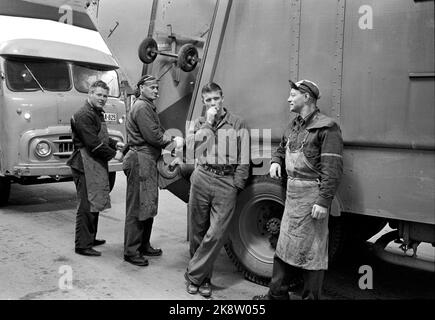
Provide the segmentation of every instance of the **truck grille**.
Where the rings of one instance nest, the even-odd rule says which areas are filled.
[[[72,153],[74,149],[71,136],[60,136],[58,140],[53,140],[53,143],[58,146],[57,147],[58,152],[54,152],[53,155],[58,157],[61,158],[68,158]]]

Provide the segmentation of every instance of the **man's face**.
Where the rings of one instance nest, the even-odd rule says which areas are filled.
[[[223,107],[223,101],[224,101],[223,97],[219,91],[215,91],[211,92],[203,93],[202,97],[203,103],[206,107],[207,110],[212,107],[216,108],[218,117],[220,115],[221,115]]]
[[[300,113],[303,107],[306,100],[306,94],[292,88],[290,92],[290,95],[288,99],[290,111],[297,113]]]
[[[90,104],[96,108],[101,109],[104,107],[107,101],[108,95],[108,90],[105,89],[97,86],[93,92],[89,92],[89,100]]]
[[[152,83],[148,85],[144,84],[140,85],[141,95],[144,97],[152,101],[153,101],[158,98],[159,87],[157,83]]]

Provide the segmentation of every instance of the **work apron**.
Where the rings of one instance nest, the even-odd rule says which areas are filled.
[[[109,208],[111,208],[109,179],[107,168],[102,164],[93,158],[86,148],[82,147],[80,151],[83,163],[86,184],[88,200],[90,204],[90,212],[99,212]],[[102,142],[108,144],[109,140],[109,136],[106,123],[102,121],[100,131],[98,136]]]
[[[127,204],[128,208],[127,207],[128,214],[137,217],[140,222],[156,216],[158,209],[158,174],[156,160],[142,147],[131,147],[124,159],[123,164],[124,170],[130,170],[130,176],[128,179],[128,183],[134,186],[138,185],[138,189],[134,188],[129,188],[128,192],[138,192],[138,201],[133,201]],[[137,179],[139,181],[133,181]]]
[[[328,265],[328,216],[323,219],[313,219],[311,216],[312,209],[319,194],[319,180],[320,174],[308,161],[302,151],[308,135],[308,131],[306,131],[305,137],[300,148],[295,151],[291,151],[287,142],[285,159],[287,175],[288,175],[285,208],[281,223],[279,236],[276,249],[276,255],[282,260],[288,264],[308,270],[326,270]]]

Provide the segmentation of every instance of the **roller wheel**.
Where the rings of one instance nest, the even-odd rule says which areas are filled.
[[[178,59],[177,63],[178,65],[183,71],[188,72],[194,70],[199,60],[198,56],[198,52],[195,46],[191,44],[184,44],[180,49],[178,55]]]
[[[157,43],[153,38],[149,37],[145,39],[144,39],[140,45],[138,51],[138,55],[141,61],[145,64],[149,64],[153,62],[156,58],[157,56],[157,52],[158,46],[157,48]]]

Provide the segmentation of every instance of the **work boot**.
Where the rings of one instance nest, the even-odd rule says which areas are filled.
[[[211,283],[209,281],[205,281],[199,288],[198,290],[200,295],[207,298],[212,296],[212,290]]]
[[[148,266],[149,263],[147,259],[146,259],[142,256],[132,256],[132,257],[124,255],[124,260],[134,265],[139,266]]]
[[[93,243],[93,246],[97,246],[102,245],[106,243],[106,240],[102,239],[95,239]]]
[[[158,256],[162,255],[162,250],[159,248],[153,248],[150,244],[147,248],[141,251],[142,254],[148,256]]]
[[[101,256],[101,252],[95,250],[91,248],[86,248],[88,249],[75,249],[75,253],[86,256]]]
[[[186,282],[186,291],[190,294],[194,294],[198,293],[198,291],[199,287],[192,282],[191,282],[186,273],[184,275]]]

